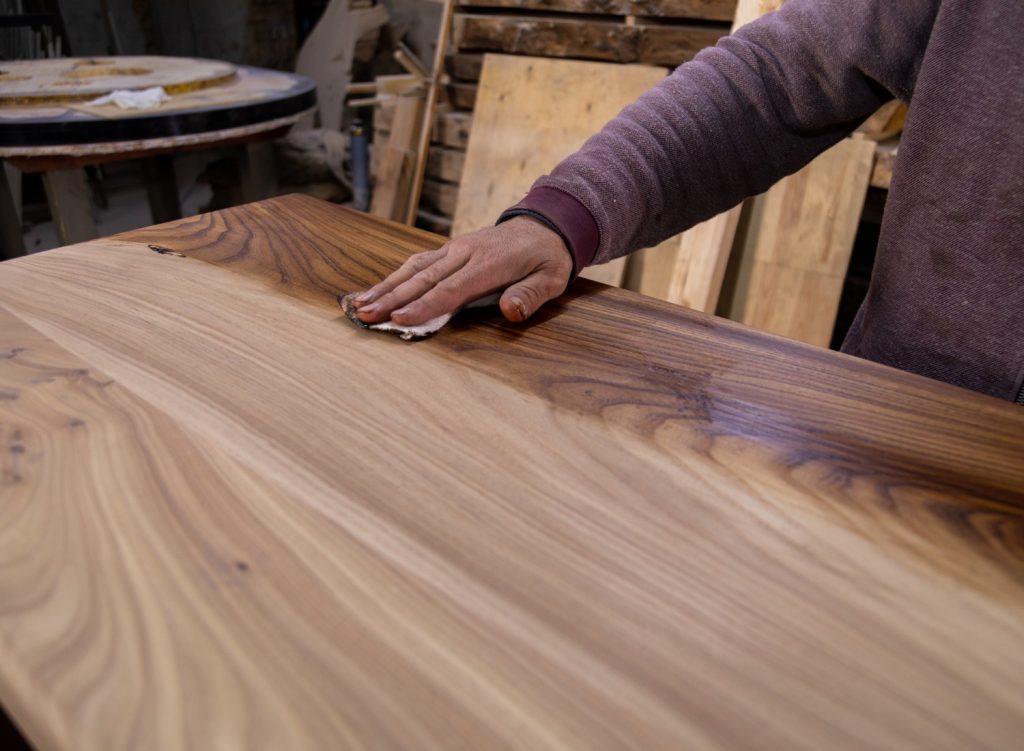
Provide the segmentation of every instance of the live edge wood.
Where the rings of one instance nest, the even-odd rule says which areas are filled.
[[[510,8],[520,10],[548,11],[581,14],[604,14],[729,21],[733,19],[737,0],[459,0],[458,6],[465,7]]]
[[[1017,749],[1024,727],[1024,409],[591,282],[580,283],[526,326],[511,325],[489,310],[462,317],[433,339],[415,345],[357,329],[343,319],[334,295],[366,287],[439,238],[303,197],[284,197],[0,264],[0,700],[39,748],[706,749]]]

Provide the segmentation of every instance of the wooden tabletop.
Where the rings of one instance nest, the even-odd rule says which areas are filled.
[[[525,326],[506,324],[491,311],[463,315],[432,340],[413,344],[351,326],[336,305],[335,294],[365,287],[438,238],[302,197],[286,197],[6,262],[0,270],[0,699],[39,749],[215,748],[220,749],[1016,749],[1024,728],[1024,409],[946,385],[774,337],[624,291],[584,282]]]

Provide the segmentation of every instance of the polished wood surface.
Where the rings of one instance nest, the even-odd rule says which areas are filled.
[[[1018,748],[1024,721],[1024,409],[584,280],[525,327],[506,323],[491,311],[463,314],[433,339],[413,344],[353,327],[335,304],[336,294],[365,287],[438,238],[306,198],[285,197],[0,264],[0,701],[40,748],[707,749]]]

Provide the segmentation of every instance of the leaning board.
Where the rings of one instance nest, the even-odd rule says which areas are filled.
[[[518,202],[540,176],[547,173],[566,157],[578,150],[586,140],[641,94],[654,86],[667,74],[664,68],[498,55],[486,55],[481,77],[453,226],[455,236],[493,224],[502,211]],[[584,277],[619,285],[625,266],[625,258],[584,271]]]
[[[0,264],[0,699],[40,750],[61,749],[587,749],[1015,749],[1024,728],[1024,411],[1013,405],[583,280],[523,327],[487,310],[464,315],[432,340],[411,344],[351,326],[335,304],[335,294],[367,287],[439,238],[295,195]]]

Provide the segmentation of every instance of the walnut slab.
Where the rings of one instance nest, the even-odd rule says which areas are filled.
[[[366,287],[439,238],[306,198],[288,196],[0,264],[0,701],[40,749],[713,749],[1016,748],[1024,730],[1024,411],[1009,404],[585,281],[526,326],[509,325],[490,311],[462,313],[432,339],[413,344],[358,329],[344,319],[335,295]]]

